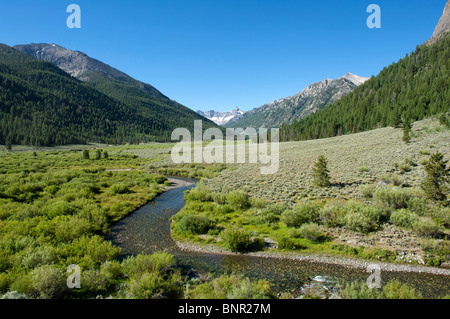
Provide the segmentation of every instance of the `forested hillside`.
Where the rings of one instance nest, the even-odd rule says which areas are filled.
[[[284,125],[280,130],[280,139],[286,141],[323,138],[369,130],[374,128],[399,125],[401,119],[419,120],[431,115],[448,111],[450,103],[450,34],[431,46],[424,45],[418,46],[414,52],[397,62],[383,69],[379,74],[333,104],[318,112],[302,120],[289,125]]]
[[[149,84],[139,81],[101,61],[90,57],[85,53],[78,51],[72,51],[55,44],[37,43],[31,44],[14,46],[14,48],[38,60],[50,62],[74,77],[113,99],[126,105],[128,109],[144,119],[143,125],[162,141],[169,141],[171,132],[176,128],[181,127],[193,130],[194,120],[202,120],[204,128],[216,127],[216,125],[187,107],[172,100]]]
[[[194,119],[200,119],[193,110],[191,116],[177,112],[176,107],[167,113],[167,108],[158,109],[159,104],[154,103],[152,115],[131,107],[124,102],[131,99],[139,100],[138,92],[130,91],[117,91],[116,95],[123,94],[123,98],[117,99],[109,96],[74,78],[53,64],[43,61],[39,61],[17,50],[5,45],[0,45],[0,144],[18,144],[40,146],[46,146],[93,142],[110,143],[114,144],[159,141],[169,141],[172,130],[183,124],[193,126]],[[214,126],[213,122],[205,121],[205,127]],[[108,90],[115,91],[111,86]]]

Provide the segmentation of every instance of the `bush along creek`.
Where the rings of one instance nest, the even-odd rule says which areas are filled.
[[[200,183],[173,189],[157,197],[154,202],[145,206],[112,227],[110,239],[123,249],[126,255],[147,254],[164,251],[175,257],[177,267],[185,281],[185,297],[216,298],[214,287],[221,285],[235,285],[237,281],[247,281],[272,298],[347,298],[358,296],[365,298],[384,298],[404,295],[408,298],[444,298],[450,283],[449,272],[444,269],[427,267],[421,274],[416,267],[402,263],[380,263],[379,256],[384,253],[383,261],[393,261],[391,255],[382,251],[365,251],[359,248],[352,251],[344,245],[333,244],[323,227],[308,219],[297,229],[298,233],[292,236],[293,227],[283,226],[283,221],[288,221],[292,210],[280,205],[268,205],[265,201],[252,199],[241,192],[231,192],[227,194],[216,194],[208,192]],[[367,290],[368,266],[375,262],[381,264],[384,288],[380,290]],[[274,228],[279,237],[273,235],[269,232],[263,233],[254,225],[278,223]],[[317,215],[320,211],[319,204],[305,204],[304,214]],[[242,297],[241,292],[229,292],[229,296]],[[260,294],[247,292],[251,297],[260,298]],[[253,224],[244,218],[255,219]],[[267,222],[260,222],[263,217]]]

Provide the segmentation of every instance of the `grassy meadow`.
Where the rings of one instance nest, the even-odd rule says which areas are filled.
[[[105,239],[111,225],[152,200],[168,185],[167,176],[178,175],[200,179],[197,187],[185,194],[186,205],[172,220],[172,235],[177,241],[234,252],[269,251],[355,257],[376,260],[444,266],[450,253],[450,207],[427,199],[420,186],[425,176],[424,167],[432,154],[438,151],[448,160],[450,156],[450,131],[433,118],[413,124],[410,144],[403,143],[401,129],[383,128],[368,132],[314,141],[280,143],[280,171],[275,175],[260,175],[260,166],[253,164],[173,164],[171,158],[172,144],[150,144],[117,146],[94,144],[39,149],[13,146],[11,151],[0,150],[0,294],[5,298],[173,298],[275,298],[267,281],[252,282],[236,274],[193,281],[186,278],[176,266],[174,257],[166,253],[121,258],[121,249]],[[326,156],[331,182],[328,187],[314,186],[311,170],[319,155]],[[80,265],[82,272],[83,284],[81,289],[66,289],[67,267],[72,264]],[[358,286],[349,286],[341,291],[340,299],[355,296],[378,297]],[[406,287],[393,283],[388,288],[395,291],[409,291],[411,297],[421,297]]]
[[[194,242],[198,245],[214,245],[226,250],[238,252],[268,250],[353,256],[368,259],[395,262],[403,262],[433,266],[448,265],[450,250],[450,208],[427,198],[420,187],[426,175],[424,168],[432,153],[441,152],[446,160],[450,159],[450,130],[436,119],[431,118],[413,124],[410,143],[402,142],[402,129],[382,128],[367,132],[320,140],[280,143],[280,168],[277,174],[261,175],[257,164],[232,165],[216,177],[204,179],[186,197],[187,205],[173,220],[173,236],[179,240]],[[328,162],[330,184],[327,188],[315,186],[312,171],[314,163],[320,155],[324,155]]]

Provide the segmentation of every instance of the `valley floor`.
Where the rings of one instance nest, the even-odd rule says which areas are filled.
[[[249,195],[250,199],[267,201],[267,205],[275,204],[286,205],[290,210],[306,202],[314,202],[323,208],[329,203],[345,203],[350,201],[369,206],[389,206],[372,198],[376,189],[399,190],[408,196],[422,198],[420,186],[425,176],[423,166],[432,153],[441,152],[446,160],[450,159],[450,130],[440,125],[437,119],[430,118],[413,124],[411,143],[405,144],[402,140],[402,130],[388,127],[366,132],[319,140],[280,143],[280,168],[277,174],[261,176],[259,164],[240,164],[232,165],[214,176],[203,178],[200,185],[212,194],[228,194],[235,191],[241,191]],[[299,238],[298,234],[291,239],[303,245],[304,253],[334,253],[355,256],[368,254],[335,247],[345,246],[363,250],[387,252],[394,254],[396,258],[383,256],[392,261],[448,267],[449,243],[446,236],[450,234],[447,223],[450,219],[450,213],[448,208],[437,209],[432,205],[425,209],[435,211],[430,215],[421,207],[410,207],[405,202],[405,208],[412,210],[422,219],[432,218],[441,224],[442,234],[438,239],[420,235],[412,228],[399,227],[388,221],[379,224],[376,230],[368,232],[358,232],[342,226],[320,225],[322,231],[329,241],[318,245]],[[196,204],[188,198],[185,212],[180,215],[191,213],[206,215],[216,223],[220,229],[236,226],[246,228],[256,236],[265,237],[277,243],[283,237],[290,237],[295,230],[280,223],[278,218],[275,223],[262,226],[260,214],[264,209],[259,207],[241,211],[237,209],[224,217],[216,217],[209,205],[203,205],[202,200]],[[314,185],[311,171],[315,161],[322,154],[327,158],[332,186],[327,188],[319,188]],[[220,237],[213,232],[212,235],[191,236],[178,234],[178,239],[187,238],[200,244],[202,249],[214,242],[222,246]],[[192,173],[202,169],[198,163],[177,168]],[[158,166],[170,166],[170,156],[161,157]],[[145,157],[145,150],[133,150],[134,154]],[[369,258],[377,259],[378,253],[370,253]],[[365,188],[370,189],[370,195],[365,194]],[[439,261],[429,261],[439,255]]]

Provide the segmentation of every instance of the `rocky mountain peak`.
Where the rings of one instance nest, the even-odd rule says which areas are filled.
[[[446,33],[450,31],[450,0],[447,2],[443,12],[443,14],[438,23],[432,36],[426,43],[426,44],[430,45],[434,43]]]
[[[91,58],[83,52],[70,50],[56,44],[38,43],[33,43],[31,44],[14,46],[14,48],[27,54],[39,60],[47,61],[56,65],[60,68],[74,77],[84,81],[89,80],[89,73],[98,73],[119,80],[130,79],[127,75],[98,60]]]
[[[345,79],[351,82],[357,86],[361,85],[362,84],[368,80],[370,79],[370,78],[358,76],[354,74],[350,73],[348,73],[343,76],[343,77],[340,78]]]
[[[218,125],[222,126],[230,122],[231,121],[235,121],[240,119],[240,118],[246,113],[238,108],[240,107],[235,107],[232,111],[226,112],[221,112],[215,111],[213,110],[204,112],[199,110],[197,113],[209,119]]]

